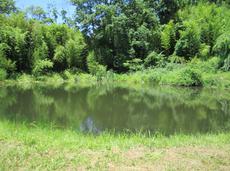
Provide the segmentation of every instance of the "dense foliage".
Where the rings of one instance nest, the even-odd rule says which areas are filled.
[[[0,79],[4,79],[7,76],[13,76],[17,73],[28,73],[37,76],[52,72],[61,72],[66,70],[90,72],[95,75],[103,75],[108,69],[118,73],[122,72],[143,70],[147,68],[166,67],[170,64],[174,63],[179,64],[185,64],[194,59],[205,61],[215,57],[219,69],[226,71],[230,71],[230,14],[229,1],[221,0],[198,0],[194,1],[188,0],[162,0],[158,1],[154,0],[80,0],[71,0],[72,4],[76,7],[76,11],[74,21],[66,17],[66,11],[63,11],[59,14],[54,7],[48,12],[39,7],[32,6],[23,11],[17,9],[13,0],[0,0]],[[56,24],[57,16],[62,14],[63,24]]]
[[[188,61],[195,57],[206,59],[216,55],[222,57],[221,66],[225,65],[224,69],[228,70],[228,54],[229,44],[228,44],[230,13],[226,1],[179,1],[175,0],[169,1],[153,1],[149,0],[119,1],[89,1],[72,0],[76,8],[76,20],[79,24],[83,32],[90,42],[91,47],[95,52],[96,58],[101,64],[105,65],[110,69],[118,71],[124,71],[129,68],[127,63],[135,63],[140,64],[140,60],[144,63],[148,61],[147,67],[157,66],[156,58],[160,58],[158,54],[163,54],[159,60],[174,60],[175,58],[179,61]]]
[[[36,75],[43,74],[49,71],[63,71],[70,68],[75,69],[86,70],[86,45],[84,39],[82,35],[79,31],[68,28],[65,24],[59,25],[54,23],[49,25],[43,24],[38,21],[34,20],[27,20],[23,13],[17,13],[10,16],[1,15],[0,18],[0,64],[1,68],[8,72],[10,74],[16,72],[23,72],[32,73]]]

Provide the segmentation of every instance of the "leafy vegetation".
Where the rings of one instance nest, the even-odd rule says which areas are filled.
[[[73,69],[84,70],[85,68],[86,58],[87,54],[85,53],[86,49],[86,45],[84,39],[82,35],[79,31],[75,31],[69,28],[65,25],[59,25],[54,23],[49,25],[46,25],[36,20],[30,20],[26,19],[25,14],[21,13],[6,15],[1,15],[0,20],[0,59],[0,64],[1,68],[5,70],[10,76],[14,73],[26,73],[36,75],[43,75],[50,72],[58,72],[63,71],[67,69]]]
[[[50,9],[48,12],[40,7],[32,6],[23,11],[18,10],[13,0],[1,0],[0,11],[0,56],[1,80],[8,78],[15,78],[22,73],[31,74],[37,77],[57,73],[61,74],[67,70],[74,74],[81,72],[85,73],[89,73],[101,80],[112,72],[125,74],[123,73],[143,72],[151,70],[163,70],[166,76],[162,76],[158,82],[178,85],[191,86],[198,86],[205,85],[203,78],[204,72],[206,73],[229,72],[230,68],[230,14],[228,1],[221,0],[217,1],[206,0],[192,1],[185,0],[181,1],[173,0],[169,2],[165,0],[159,1],[144,0],[126,1],[91,1],[71,0],[72,4],[76,7],[75,19],[66,18],[66,11],[62,11],[63,24],[56,24],[58,14],[55,8]],[[202,66],[213,58],[218,59],[215,68],[209,67],[204,71]],[[159,74],[151,71],[151,77],[158,79]],[[194,64],[196,60],[200,60]]]

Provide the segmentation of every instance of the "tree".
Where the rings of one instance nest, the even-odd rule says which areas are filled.
[[[61,15],[63,23],[68,25],[68,27],[74,27],[74,22],[71,17],[68,17],[67,15],[67,11],[63,9],[61,11]]]
[[[111,69],[118,71],[126,71],[123,64],[128,60],[136,58],[144,59],[148,54],[153,49],[156,42],[157,32],[158,27],[159,23],[156,14],[149,4],[141,0],[129,1],[118,0],[120,1],[112,0],[97,0],[91,1],[72,0],[72,1],[76,8],[76,14],[75,18],[77,23],[81,28],[86,37],[89,37],[90,41],[91,48],[94,49],[95,54],[97,61]]]
[[[15,7],[15,1],[13,0],[0,0],[0,14],[11,14],[9,13],[14,12],[18,9]]]
[[[38,6],[33,6],[33,5],[31,6],[26,9],[26,13],[29,18],[33,18],[33,19],[41,21],[45,21],[46,18],[47,20],[47,14],[42,7]]]
[[[168,23],[172,18],[173,20],[177,12],[180,8],[182,4],[181,0],[158,0],[160,1],[155,1],[156,5],[156,10],[158,15],[160,19],[160,22],[163,24],[165,24]]]
[[[48,5],[48,14],[47,14],[52,21],[53,24],[54,22],[57,23],[57,20],[59,16],[59,13],[57,9],[54,4],[50,3]]]

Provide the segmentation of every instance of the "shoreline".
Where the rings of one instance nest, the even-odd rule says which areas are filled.
[[[230,72],[219,72],[215,73],[203,74],[200,80],[201,84],[199,85],[193,85],[193,81],[186,78],[184,83],[179,80],[171,80],[170,74],[164,74],[164,73],[160,76],[156,75],[157,70],[147,70],[145,71],[140,71],[132,73],[124,74],[118,74],[111,72],[107,72],[101,76],[93,75],[85,73],[68,73],[68,77],[66,77],[65,73],[55,73],[47,75],[36,77],[32,75],[24,74],[20,75],[15,79],[7,79],[0,82],[3,86],[6,85],[30,85],[35,84],[39,85],[40,84],[57,87],[66,84],[87,87],[98,85],[114,84],[119,86],[120,85],[124,85],[132,87],[140,87],[144,86],[149,87],[156,85],[161,86],[167,86],[187,88],[207,88],[226,89],[230,89]]]

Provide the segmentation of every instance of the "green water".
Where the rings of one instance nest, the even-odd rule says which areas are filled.
[[[41,125],[44,126],[50,126],[60,129],[71,129],[88,133],[93,133],[98,134],[104,131],[121,132],[135,132],[162,133],[168,135],[177,133],[192,134],[225,131],[230,131],[230,91],[225,90],[181,88],[163,87],[155,87],[139,89],[133,89],[121,87],[105,86],[100,86],[88,88],[72,87],[74,88],[62,87],[57,88],[43,87],[36,87],[24,89],[16,87],[0,87],[0,120],[7,120],[16,124],[25,124],[32,127]]]

